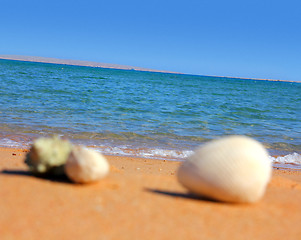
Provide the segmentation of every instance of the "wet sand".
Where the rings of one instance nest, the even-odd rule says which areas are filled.
[[[176,171],[180,163],[168,161],[111,156],[107,157],[111,166],[110,174],[100,182],[86,185],[78,185],[71,183],[66,179],[45,179],[32,176],[23,162],[26,150],[18,149],[0,148],[0,235],[2,240],[11,239],[134,239],[242,239],[286,239],[301,239],[301,171],[274,169],[272,179],[262,200],[255,204],[229,204],[194,198],[177,182]]]

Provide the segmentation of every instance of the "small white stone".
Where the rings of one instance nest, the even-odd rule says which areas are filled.
[[[108,174],[109,170],[109,165],[107,161],[102,154],[90,149],[80,146],[75,146],[72,150],[70,155],[65,165],[65,172],[69,179],[77,183],[86,183],[96,181],[104,177]]]
[[[269,156],[262,144],[246,136],[231,136],[212,141],[197,149],[193,155],[178,168],[178,179],[180,183],[193,193],[202,196],[221,201],[237,203],[250,203],[258,201],[264,195],[266,187],[270,179],[272,168]]]

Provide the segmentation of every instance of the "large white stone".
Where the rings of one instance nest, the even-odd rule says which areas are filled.
[[[193,155],[178,168],[178,179],[181,184],[193,193],[202,196],[221,201],[237,203],[250,203],[258,201],[264,195],[266,187],[270,179],[272,170],[271,162],[265,149],[262,144],[251,138],[244,136],[230,136],[214,140],[197,149]]]
[[[103,155],[93,150],[80,146],[74,146],[65,165],[65,172],[69,179],[77,183],[84,183],[93,182],[101,179],[107,175],[109,171],[109,165],[107,161]]]

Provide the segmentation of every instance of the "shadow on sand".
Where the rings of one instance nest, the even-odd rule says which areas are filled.
[[[203,196],[198,196],[192,193],[186,192],[188,193],[178,192],[170,191],[166,191],[155,189],[145,188],[145,191],[152,192],[150,193],[160,194],[172,197],[178,197],[182,198],[195,200],[199,201],[203,201],[215,203],[220,203],[220,202],[213,200]]]
[[[59,176],[39,175],[35,175],[28,171],[22,170],[4,170],[0,172],[0,174],[9,175],[16,175],[20,176],[35,177],[44,180],[55,182],[71,184],[72,183],[65,175]]]

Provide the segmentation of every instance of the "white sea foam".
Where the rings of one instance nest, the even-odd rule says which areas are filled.
[[[271,156],[269,157],[272,162],[278,164],[294,164],[301,165],[301,155],[297,153],[292,153],[294,154],[289,154],[284,156],[274,157]]]
[[[168,159],[171,160],[184,160],[188,157],[194,152],[190,150],[178,150],[158,149],[160,148],[154,149],[131,149],[125,146],[119,147],[111,147],[103,146],[98,150],[105,154],[114,155],[132,156],[148,158]],[[297,153],[294,153],[283,156],[274,157],[269,155],[269,159],[273,162],[272,163],[277,165],[281,164],[282,165],[286,164],[299,165],[301,169],[301,155]]]
[[[154,148],[134,148],[131,146],[116,146],[98,145],[94,145],[93,148],[104,154],[110,155],[129,156],[147,158],[151,158],[171,160],[182,161],[189,157],[194,152],[191,150],[178,150]],[[291,167],[301,169],[301,155],[297,152],[283,156],[274,157],[269,155],[269,158],[275,166],[286,167]],[[0,139],[0,147],[21,148],[29,148],[32,141],[18,139],[17,142],[16,140],[5,137]]]
[[[129,156],[148,158],[166,159],[171,160],[183,160],[189,156],[194,152],[190,150],[179,151],[179,150],[157,149],[139,148],[137,149],[129,148],[125,146],[114,147],[102,146],[92,146],[94,147],[104,154],[114,155]]]
[[[168,150],[162,149],[147,149],[149,150],[144,150],[138,154],[139,156],[144,157],[154,157],[163,158],[178,159],[184,159],[186,158],[194,152],[188,150],[184,151]]]
[[[130,149],[125,146],[121,147],[105,147],[103,146],[100,151],[105,154],[115,155],[132,156],[148,158],[166,159],[171,160],[184,160],[194,152],[190,150],[184,150],[180,151],[180,150],[157,149]],[[283,167],[286,165],[291,165],[289,167],[294,167],[301,168],[301,155],[297,153],[294,153],[283,156],[274,157],[269,155],[269,158],[274,165]]]
[[[0,146],[4,147],[15,148],[26,148],[29,144],[24,143],[26,142],[15,141],[11,139],[7,138],[4,138],[0,139]]]

